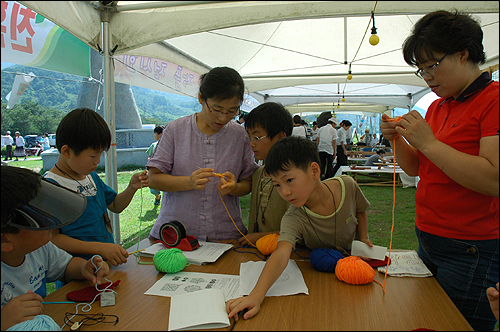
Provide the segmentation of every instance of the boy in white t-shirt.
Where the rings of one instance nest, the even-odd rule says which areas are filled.
[[[109,265],[97,256],[88,261],[71,255],[52,244],[52,230],[71,223],[84,211],[87,199],[82,195],[45,180],[38,174],[28,169],[10,166],[1,166],[1,192],[2,196],[1,225],[1,330],[4,331],[13,326],[44,313],[42,301],[46,294],[46,283],[62,279],[69,281],[75,279],[86,279],[95,284],[100,284],[102,278],[109,274]]]

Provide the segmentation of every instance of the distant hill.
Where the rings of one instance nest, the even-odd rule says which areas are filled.
[[[31,72],[37,76],[24,93],[20,99],[20,103],[26,100],[30,100],[41,105],[58,109],[66,113],[77,107],[77,99],[83,77],[37,68],[19,65],[14,65],[2,69],[1,82],[1,91],[2,103],[7,103],[5,96],[11,91],[13,82],[15,77],[15,73],[23,73],[27,74]],[[199,111],[201,107],[195,98],[179,95],[139,87],[131,86],[143,123],[165,124],[177,118]]]

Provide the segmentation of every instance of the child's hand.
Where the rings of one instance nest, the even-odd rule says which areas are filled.
[[[219,177],[220,181],[217,188],[221,194],[222,195],[226,195],[233,191],[236,186],[237,182],[235,176],[230,172],[228,171],[224,173],[215,173],[215,176]],[[226,180],[227,177],[227,182]]]
[[[44,300],[41,296],[35,293],[30,290],[25,294],[12,298],[5,306],[1,308],[1,330],[5,331],[9,328],[24,321],[33,319],[37,315],[43,314],[43,305],[40,303]]]
[[[113,266],[117,266],[123,263],[127,262],[128,253],[121,245],[113,243],[99,243],[97,252],[102,256],[105,261],[109,261]]]
[[[109,267],[107,263],[103,261],[100,257],[95,256],[90,259],[83,265],[81,273],[84,278],[90,281],[94,284],[101,285],[101,278],[107,276],[109,273]],[[95,274],[97,270],[97,275]]]
[[[498,322],[499,318],[499,283],[496,284],[496,289],[493,287],[489,287],[487,290],[487,296],[490,303],[490,305],[491,309],[497,320]],[[3,320],[3,315],[2,318]]]
[[[360,241],[364,243],[370,247],[373,247],[373,242],[368,239],[361,239]],[[372,259],[367,257],[361,256],[358,257],[365,261],[371,261]]]
[[[141,188],[141,186],[144,187],[148,187],[149,185],[149,179],[148,175],[147,170],[132,175],[129,185],[134,189],[137,190]]]
[[[226,310],[228,314],[228,318],[234,317],[235,320],[238,320],[238,313],[245,309],[249,310],[242,316],[244,320],[251,318],[257,314],[260,309],[260,304],[263,302],[255,299],[250,295],[246,296],[235,299],[230,300],[226,302]]]

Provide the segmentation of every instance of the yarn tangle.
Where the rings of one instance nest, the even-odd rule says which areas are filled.
[[[355,285],[367,284],[374,281],[382,286],[381,283],[374,279],[375,275],[375,270],[371,267],[364,261],[360,258],[356,256],[349,256],[338,261],[335,269],[335,273],[338,279],[347,283]]]
[[[275,251],[278,243],[279,234],[272,233],[274,234],[269,234],[263,237],[256,241],[256,245],[258,250],[263,254],[267,256],[268,255]]]
[[[185,256],[180,249],[176,248],[170,248],[172,249],[161,250],[156,253],[153,257],[153,262],[155,267],[159,272],[170,273],[175,273],[183,270],[185,266],[189,265]]]
[[[344,257],[340,251],[334,249],[316,248],[311,251],[309,258],[312,265],[316,270],[323,272],[335,272],[336,267],[339,260],[343,259]]]
[[[61,331],[61,327],[49,316],[45,315],[36,315],[33,319],[22,322],[11,327],[6,330],[8,331]]]

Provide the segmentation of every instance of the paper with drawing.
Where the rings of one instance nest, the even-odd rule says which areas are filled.
[[[194,292],[206,289],[221,289],[223,292],[226,300],[233,299],[241,296],[239,292],[240,277],[235,275],[217,274],[208,273],[188,272],[181,271],[173,274],[166,274],[160,279],[150,288],[143,294],[150,295],[154,295],[170,297],[176,295]]]
[[[308,289],[304,281],[303,276],[295,261],[291,260],[290,259],[287,266],[280,276],[266,294],[266,296],[273,296],[292,295],[301,293],[308,294]],[[256,284],[265,265],[264,261],[256,262],[252,261],[240,264],[240,293],[243,295],[248,295],[252,290]]]

